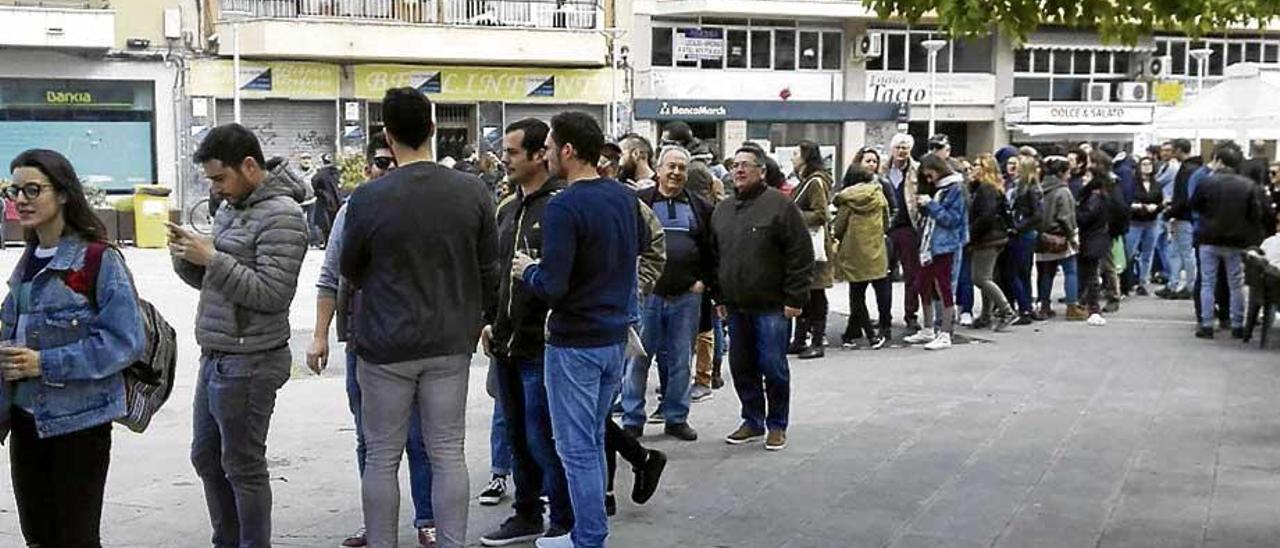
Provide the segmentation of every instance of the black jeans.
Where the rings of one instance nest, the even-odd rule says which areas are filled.
[[[1099,312],[1099,302],[1101,294],[1101,260],[1080,255],[1078,259],[1079,271],[1079,282],[1081,290],[1081,305],[1087,308],[1090,314]]]
[[[647,458],[647,450],[641,445],[637,439],[628,434],[610,417],[605,422],[605,449],[608,473],[607,482],[607,492],[614,492],[614,477],[616,472],[617,458],[619,454],[635,468],[642,466]]]
[[[889,328],[892,316],[891,310],[892,304],[892,284],[890,278],[886,277],[876,280],[849,283],[849,289],[851,314],[843,338],[851,340],[864,337],[870,339],[875,335],[866,302],[866,291],[869,286],[874,288],[879,316],[878,321],[878,326],[882,331]]]
[[[109,466],[112,428],[110,423],[55,437],[39,439],[32,416],[14,407],[12,411],[10,447],[11,473],[21,529],[28,546],[42,548],[100,548],[100,525],[105,483]]]
[[[823,346],[825,337],[829,305],[825,290],[821,289],[812,289],[807,303],[803,309],[802,314],[795,319],[794,341],[803,344],[807,339],[812,346]]]

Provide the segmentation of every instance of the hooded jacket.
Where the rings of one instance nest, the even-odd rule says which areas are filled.
[[[844,189],[835,198],[837,213],[833,226],[835,234],[839,241],[838,251],[834,262],[836,277],[846,282],[862,282],[885,278],[888,268],[887,249],[884,233],[889,221],[889,204],[881,185],[875,182],[858,184]]]
[[[1061,260],[1075,255],[1078,248],[1076,214],[1075,208],[1076,204],[1073,194],[1066,182],[1054,175],[1047,175],[1041,183],[1041,187],[1043,194],[1043,206],[1039,226],[1039,232],[1063,236],[1074,243],[1063,253],[1036,253],[1036,260],[1040,262]]]
[[[969,241],[970,236],[969,231],[967,205],[963,187],[965,181],[962,175],[953,173],[937,182],[938,189],[933,198],[924,208],[924,214],[935,223],[932,235],[929,239],[929,255],[939,256],[960,251]]]
[[[179,258],[173,258],[174,269],[184,282],[200,291],[195,330],[197,341],[202,349],[233,354],[244,354],[272,350],[286,345],[290,337],[289,309],[296,292],[298,276],[308,244],[308,231],[300,204],[307,197],[309,185],[282,164],[275,167],[261,184],[238,204],[228,203],[219,209],[213,224],[213,241],[216,252],[208,266],[198,266]]]
[[[495,317],[487,319],[493,326],[492,352],[497,356],[517,360],[541,361],[545,351],[545,327],[549,306],[530,292],[524,285],[515,281],[510,275],[500,277]],[[547,203],[566,186],[562,180],[552,179],[526,197],[520,188],[498,205],[497,218],[500,265],[510,265],[517,249],[533,257],[541,257],[542,243],[542,219]]]

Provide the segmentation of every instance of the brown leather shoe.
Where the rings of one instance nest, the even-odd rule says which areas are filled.
[[[746,424],[742,424],[737,430],[725,437],[725,441],[729,444],[734,445],[739,445],[749,443],[759,439],[766,434],[761,431],[753,429]]]
[[[1079,305],[1069,304],[1066,315],[1066,320],[1074,322],[1079,321],[1084,321],[1088,319],[1089,314],[1086,308]]]
[[[768,432],[765,443],[765,449],[771,451],[779,451],[785,449],[787,446],[787,438],[786,431],[782,430],[772,430]]]

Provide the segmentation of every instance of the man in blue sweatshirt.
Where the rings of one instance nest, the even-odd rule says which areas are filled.
[[[512,276],[524,284],[527,290],[550,306],[545,361],[545,379],[555,444],[567,476],[575,523],[570,539],[539,539],[538,547],[565,546],[592,548],[605,546],[608,529],[605,507],[604,423],[620,383],[629,323],[628,306],[637,284],[637,262],[641,249],[647,245],[648,231],[639,213],[636,195],[616,180],[599,177],[595,167],[606,140],[598,123],[584,112],[567,112],[554,116],[546,143],[548,166],[552,176],[565,180],[569,187],[550,200],[543,215],[542,257],[540,264],[519,251],[513,260]]]

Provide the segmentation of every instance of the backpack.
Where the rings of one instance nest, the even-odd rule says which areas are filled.
[[[138,433],[145,431],[154,415],[171,395],[176,375],[176,332],[151,303],[138,297],[138,303],[145,331],[145,345],[142,357],[123,371],[127,414],[115,421]],[[92,242],[87,245],[83,268],[77,273],[83,273],[90,282],[86,296],[96,309],[97,304],[95,290],[103,255],[108,246],[99,242]],[[136,289],[130,272],[130,280]]]

